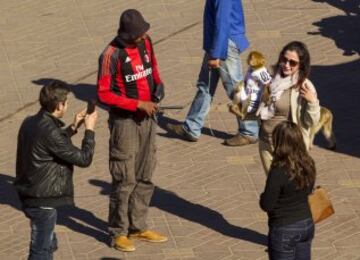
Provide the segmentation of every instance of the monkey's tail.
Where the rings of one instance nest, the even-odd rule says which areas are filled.
[[[327,110],[325,114],[324,112],[324,115],[327,114],[327,118],[324,123],[322,128],[322,132],[326,139],[328,143],[328,148],[331,150],[335,150],[336,148],[336,139],[333,130],[333,115],[331,111],[325,108],[323,108]]]

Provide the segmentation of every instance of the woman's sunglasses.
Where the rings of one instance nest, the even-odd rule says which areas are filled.
[[[287,62],[288,62],[291,67],[296,67],[299,63],[299,61],[294,61],[296,60],[289,59],[285,57],[282,57],[280,60],[281,63],[285,65]]]

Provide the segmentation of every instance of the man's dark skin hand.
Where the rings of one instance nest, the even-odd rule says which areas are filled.
[[[137,107],[138,109],[143,111],[150,117],[154,115],[155,115],[158,110],[158,105],[156,103],[149,101],[138,101],[138,105]]]

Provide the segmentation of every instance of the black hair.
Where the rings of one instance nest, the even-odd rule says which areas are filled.
[[[287,51],[295,51],[299,57],[299,75],[298,82],[297,86],[301,86],[305,80],[305,79],[309,77],[310,71],[310,55],[307,47],[303,42],[297,41],[292,41],[283,47],[282,51],[280,52],[277,64],[275,65],[276,71],[279,71],[282,59]]]
[[[59,80],[54,80],[42,87],[39,97],[39,101],[42,108],[43,109],[51,113],[55,111],[57,106],[59,103],[63,103],[67,100],[67,96],[70,91],[70,88],[67,83],[64,82]]]

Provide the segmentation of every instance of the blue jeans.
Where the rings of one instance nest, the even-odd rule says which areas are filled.
[[[53,260],[53,253],[57,248],[57,239],[54,230],[56,224],[57,218],[57,213],[56,209],[30,208],[24,208],[23,210],[26,216],[30,219],[31,223],[31,234],[30,251],[29,255],[28,260]]]
[[[184,130],[189,134],[197,138],[199,138],[201,134],[201,130],[204,125],[205,118],[210,109],[210,105],[216,90],[219,79],[221,79],[224,88],[228,97],[232,100],[234,89],[237,83],[243,80],[242,66],[240,56],[240,51],[233,42],[229,40],[228,49],[228,55],[226,60],[220,62],[220,69],[209,69],[208,64],[209,55],[205,54],[203,60],[197,83],[198,90],[183,125]],[[257,120],[248,120],[242,121],[237,117],[238,129],[240,134],[258,138],[259,125]]]
[[[310,217],[309,219],[302,220],[292,224],[283,226],[270,226],[269,231],[268,246],[269,260],[311,260],[311,243],[314,236],[314,225],[313,221]]]

